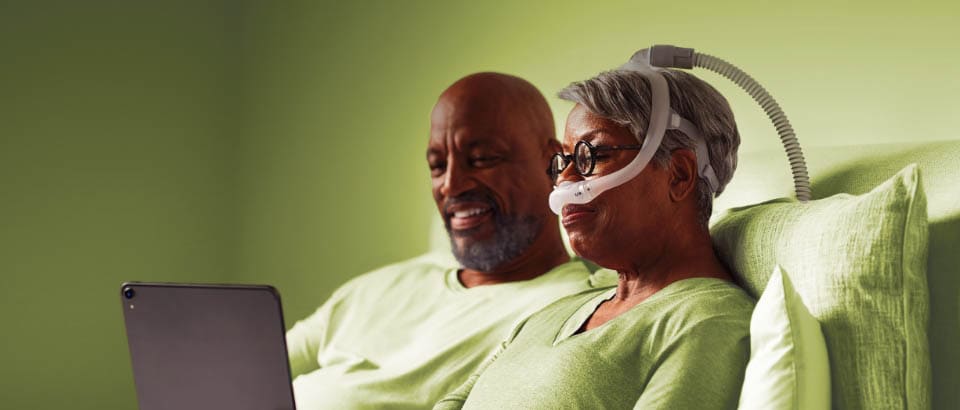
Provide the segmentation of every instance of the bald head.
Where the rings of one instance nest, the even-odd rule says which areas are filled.
[[[514,124],[508,124],[519,132],[541,144],[547,139],[555,139],[554,125],[552,112],[544,96],[529,82],[516,76],[491,72],[482,72],[469,75],[460,79],[447,88],[439,97],[431,116],[432,123],[454,120],[464,121],[471,117],[483,119],[497,118],[501,120],[508,119],[515,119]]]

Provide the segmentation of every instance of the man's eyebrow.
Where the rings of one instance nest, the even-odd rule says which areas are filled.
[[[492,145],[488,137],[476,137],[468,140],[464,145],[464,149],[469,149],[486,146]]]
[[[509,146],[505,142],[493,137],[489,136],[489,134],[484,134],[477,136],[472,136],[465,138],[459,146],[459,149],[465,152],[468,152],[475,149],[487,149],[500,150],[509,149]]]

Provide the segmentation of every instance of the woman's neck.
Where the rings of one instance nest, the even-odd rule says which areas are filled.
[[[727,280],[732,280],[730,273],[715,255],[709,235],[705,232],[696,238],[692,238],[684,243],[665,247],[665,251],[660,257],[653,261],[634,261],[626,265],[629,269],[618,270],[619,279],[616,294],[613,301],[635,305],[674,282],[685,279],[700,277],[709,277]]]

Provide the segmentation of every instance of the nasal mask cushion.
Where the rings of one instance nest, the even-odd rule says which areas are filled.
[[[648,49],[637,51],[620,69],[639,72],[651,83],[652,105],[649,123],[638,155],[625,167],[612,173],[589,180],[574,182],[566,180],[555,187],[549,198],[550,209],[559,216],[566,204],[587,204],[604,192],[619,186],[638,176],[654,156],[662,141],[666,129],[676,129],[693,139],[696,143],[695,149],[699,175],[707,180],[712,192],[716,192],[719,184],[709,160],[709,153],[706,143],[696,126],[673,111],[669,104],[669,87],[659,68],[649,65]]]

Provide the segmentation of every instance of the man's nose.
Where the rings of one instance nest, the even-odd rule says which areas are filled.
[[[459,195],[476,187],[476,182],[472,177],[470,170],[466,169],[465,165],[458,161],[450,160],[446,169],[440,191],[443,196],[450,197],[454,197]]]

